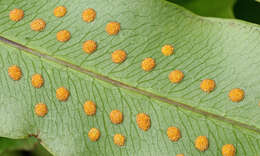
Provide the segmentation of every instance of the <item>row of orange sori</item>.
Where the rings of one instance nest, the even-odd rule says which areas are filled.
[[[140,113],[136,115],[136,122],[139,128],[144,131],[148,131],[150,129],[151,125],[151,121],[150,116],[145,113]],[[179,128],[172,126],[167,129],[166,133],[170,141],[177,142],[181,137],[181,132]],[[209,146],[209,142],[207,137],[205,136],[198,136],[195,141],[195,146],[198,150],[202,151],[206,151],[207,150]],[[20,80],[22,76],[22,72],[20,68],[17,65],[13,65],[8,68],[8,76],[14,80]],[[96,113],[96,105],[94,101],[88,100],[83,104],[83,108],[86,115],[90,116],[94,116]],[[123,121],[123,113],[119,110],[114,110],[109,114],[110,119],[113,124],[121,124]],[[69,90],[64,87],[59,87],[61,88],[56,89],[56,98],[60,101],[65,101],[69,98],[70,94]],[[41,88],[44,84],[44,80],[41,74],[34,74],[31,78],[31,83],[33,87],[37,88]],[[39,103],[35,105],[35,114],[40,117],[44,117],[48,112],[47,105],[43,103]],[[234,156],[235,154],[235,147],[231,144],[227,144],[222,147],[222,150],[223,156]],[[89,132],[88,131],[88,136],[91,141],[97,141],[99,138],[101,134],[100,135],[100,130],[96,128],[91,128]],[[125,144],[125,138],[126,137],[121,134],[115,134],[113,139],[115,144],[119,146],[124,146]],[[176,156],[183,156],[183,154],[180,154]]]
[[[111,55],[112,61],[119,64],[125,61],[127,55],[125,51],[120,49],[114,51]],[[237,102],[241,101],[244,97],[244,91],[239,88],[234,88],[229,93],[229,97],[233,102]],[[96,17],[96,12],[93,8],[88,8],[82,12],[82,20],[86,22],[93,22]],[[88,40],[83,43],[82,49],[87,53],[90,54],[97,50],[97,44],[94,40]],[[184,77],[183,71],[177,70],[173,70],[169,75],[169,80],[173,83],[180,83]],[[209,93],[209,92],[213,91],[216,85],[214,80],[206,79],[201,82],[200,88],[204,91]],[[120,23],[116,22],[109,22],[106,27],[106,32],[110,35],[117,35],[120,30]],[[153,58],[146,58],[142,61],[141,66],[144,71],[150,71],[155,67],[156,63]],[[30,25],[32,30],[37,31],[41,31],[45,28],[46,24],[43,19],[34,19]],[[9,14],[10,19],[17,22],[22,19],[24,15],[24,10],[15,8]],[[62,30],[57,32],[56,36],[58,41],[65,42],[69,40],[71,36],[70,32],[66,30]],[[63,6],[59,6],[54,9],[54,15],[59,18],[63,17],[67,13],[67,9]],[[168,44],[162,47],[160,52],[166,56],[171,56],[174,52],[174,47]]]
[[[150,118],[147,114],[143,113],[139,113],[136,117],[136,121],[138,126],[141,130],[146,131],[150,129],[151,123]],[[195,141],[195,146],[198,150],[203,151],[207,150],[209,146],[208,138],[205,136],[198,136]],[[176,142],[181,138],[181,133],[179,128],[172,126],[167,129],[167,135],[170,140]],[[124,62],[127,56],[126,52],[123,50],[117,50],[112,53],[111,57],[113,62],[119,64]],[[238,88],[234,88],[229,93],[229,97],[231,101],[236,102],[241,101],[244,97],[244,91]],[[174,70],[170,72],[168,78],[171,83],[180,83],[184,77],[183,71],[178,70]],[[200,85],[201,90],[205,92],[209,93],[214,90],[216,84],[214,80],[208,79],[204,79]],[[22,76],[22,71],[17,65],[13,65],[8,68],[8,75],[14,80],[19,80]],[[84,10],[82,14],[82,20],[86,22],[91,22],[95,20],[96,12],[93,8],[89,8]],[[92,101],[86,101],[83,106],[85,114],[91,116],[96,115],[96,104]],[[120,23],[116,22],[109,22],[106,26],[106,32],[110,35],[115,35],[119,33],[120,29]],[[89,54],[93,53],[97,49],[97,44],[94,40],[89,40],[84,42],[82,47],[85,52]],[[30,26],[32,30],[37,31],[41,31],[45,29],[46,24],[43,19],[36,19],[31,22]],[[70,95],[69,91],[65,87],[61,87],[56,90],[56,98],[61,101],[66,101]],[[156,64],[154,58],[146,58],[142,61],[141,66],[144,71],[150,71],[154,68]],[[15,8],[10,12],[9,16],[11,20],[17,22],[21,20],[24,15],[24,10]],[[123,114],[118,110],[113,110],[110,114],[111,123],[118,124],[122,123],[123,119]],[[41,117],[43,117],[47,114],[48,110],[46,104],[42,103],[35,104],[35,114]],[[56,33],[57,40],[61,42],[66,42],[70,40],[71,36],[70,32],[66,30],[62,30]],[[34,74],[31,79],[32,85],[36,88],[40,88],[44,84],[44,80],[41,74]],[[222,147],[222,156],[235,156],[235,147],[231,144],[227,144]],[[90,140],[95,141],[99,140],[100,135],[100,131],[96,128],[92,128],[88,134]],[[59,18],[65,16],[67,9],[63,6],[59,6],[54,9],[54,15]],[[174,54],[174,47],[171,45],[164,45],[161,50],[163,55],[168,56]],[[125,143],[125,137],[121,134],[114,134],[114,143],[119,146],[123,146]],[[183,154],[178,154],[178,156],[183,156]]]

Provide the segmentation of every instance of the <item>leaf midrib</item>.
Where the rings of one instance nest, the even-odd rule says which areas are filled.
[[[186,110],[200,114],[205,116],[208,117],[229,123],[235,126],[238,126],[260,134],[260,129],[254,126],[250,125],[231,119],[212,113],[199,109],[183,103],[180,103],[165,97],[157,95],[148,91],[143,90],[129,85],[116,80],[114,80],[106,76],[94,72],[81,67],[77,65],[72,64],[66,61],[46,54],[34,49],[32,49],[16,42],[7,39],[1,36],[0,37],[0,42],[4,43],[17,48],[28,53],[32,55],[41,57],[45,59],[67,67],[92,77],[106,82],[114,85],[118,87],[126,89],[157,100],[166,103],[171,104],[175,106],[180,107]]]

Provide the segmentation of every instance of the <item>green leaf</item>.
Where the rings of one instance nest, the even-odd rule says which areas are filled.
[[[35,144],[39,143],[37,139],[33,137],[29,137],[28,139],[13,139],[5,138],[1,137],[0,140],[0,154],[3,155],[3,154],[9,152],[7,151],[22,150],[32,150],[34,148]]]
[[[53,154],[62,156],[107,155],[175,155],[179,153],[196,156],[201,155],[209,156],[221,155],[221,149],[224,144],[233,144],[236,148],[236,156],[255,155],[260,155],[260,109],[258,105],[260,98],[259,94],[260,86],[259,72],[260,26],[236,20],[231,20],[199,17],[178,6],[165,1],[157,0],[131,0],[127,1],[117,0],[55,0],[51,1],[41,0],[18,0],[14,1],[6,0],[0,0],[0,34],[1,38],[0,49],[0,85],[1,89],[0,100],[0,135],[5,137],[18,138],[34,135],[41,139],[41,143]],[[145,132],[139,129],[136,123],[136,115],[143,112],[151,117],[151,128]],[[242,88],[245,92],[245,99],[238,103],[231,102],[228,97],[228,92],[234,88]],[[22,69],[23,75],[19,81],[14,81],[8,77],[7,68],[15,63]],[[217,83],[214,91],[208,94],[200,90],[200,81],[207,78],[214,79]],[[126,51],[128,55],[126,60],[121,64],[114,64],[111,60],[111,53],[119,48]],[[194,146],[195,138],[201,135],[209,138],[209,148],[204,152],[199,152]],[[111,21],[121,22],[121,30],[117,36],[109,36],[105,31],[105,25]],[[182,137],[178,142],[171,142],[167,137],[166,131],[169,126],[174,126],[180,129]],[[87,8],[95,8],[97,16],[94,22],[90,23],[83,22],[81,18],[82,11]],[[61,102],[56,99],[55,91],[59,86],[64,86],[70,90],[70,98],[65,102]],[[43,18],[47,24],[46,28],[41,32],[30,31],[30,22],[36,18]],[[25,10],[25,17],[19,22],[10,22],[8,14],[14,8],[20,8]],[[169,73],[174,69],[178,69],[184,72],[184,80],[178,84],[172,84],[168,79]],[[90,55],[83,52],[82,47],[84,40],[95,40],[98,44],[97,51]],[[95,116],[88,116],[84,113],[83,105],[86,100],[93,100],[97,105],[97,112]],[[118,125],[112,124],[109,118],[109,113],[115,109],[122,111],[124,115],[124,122]],[[156,67],[150,72],[143,71],[140,67],[142,60],[147,57],[153,57],[156,61]],[[33,88],[30,82],[31,76],[36,73],[42,74],[45,81],[44,86],[38,89]],[[34,112],[34,105],[42,101],[48,106],[48,114],[44,117],[37,117]],[[56,40],[56,33],[64,28],[71,32],[72,37],[67,43],[61,43]],[[97,142],[91,142],[88,137],[88,131],[93,127],[100,128],[101,136]],[[167,57],[161,54],[160,49],[164,44],[172,44],[175,48],[175,54]],[[119,147],[113,143],[113,136],[117,133],[122,133],[126,138],[125,146]],[[53,9],[60,5],[66,6],[68,11],[64,17],[56,18],[53,14]]]
[[[218,17],[227,18],[234,18],[233,7],[236,1],[237,0],[168,0],[170,1],[180,5],[186,8],[199,15],[204,16]]]

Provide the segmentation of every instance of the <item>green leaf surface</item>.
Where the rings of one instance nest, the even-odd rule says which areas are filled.
[[[199,15],[204,16],[216,17],[227,18],[234,18],[233,7],[236,1],[237,0],[168,0],[184,7]]]
[[[8,152],[16,150],[32,150],[34,147],[36,143],[37,145],[38,141],[37,139],[33,137],[29,137],[28,139],[13,139],[5,138],[1,137],[0,140],[0,155],[2,155]]]
[[[180,153],[187,155],[203,155],[207,156],[221,155],[221,149],[224,144],[235,144],[237,156],[253,155],[260,154],[260,109],[258,105],[260,86],[259,72],[260,26],[240,21],[198,17],[174,4],[160,0],[127,1],[117,0],[77,0],[73,1],[65,0],[48,1],[44,0],[13,1],[0,0],[0,34],[1,38],[0,49],[0,66],[2,71],[0,75],[0,116],[5,119],[0,121],[0,135],[6,137],[17,138],[34,135],[41,139],[43,145],[53,154],[62,156],[107,155],[174,155]],[[151,128],[146,132],[139,129],[135,121],[136,115],[142,112],[149,114],[152,123]],[[214,91],[208,95],[199,89],[200,81],[206,78],[214,79],[217,85]],[[14,81],[8,77],[7,68],[14,63],[21,67],[23,74],[22,80]],[[199,152],[194,146],[194,140],[201,135],[208,136],[210,144],[209,149],[204,152]],[[245,97],[242,102],[234,103],[229,100],[228,93],[232,88],[242,88],[245,92]],[[119,65],[111,62],[111,53],[119,48],[126,51],[128,55],[127,60]],[[166,131],[169,126],[176,126],[181,130],[182,138],[177,142],[172,142],[167,138]],[[86,23],[81,20],[81,12],[87,8],[94,8],[98,15],[93,23]],[[121,25],[121,30],[117,36],[106,35],[105,26],[109,21],[118,21]],[[172,84],[168,79],[168,74],[175,68],[183,71],[185,75],[184,80],[178,84]],[[95,116],[87,117],[83,110],[83,105],[86,100],[94,100],[97,105],[97,112]],[[124,115],[124,120],[122,124],[116,125],[112,124],[109,118],[109,114],[114,108],[122,111]],[[59,86],[64,86],[70,90],[70,96],[67,102],[61,102],[56,99],[55,91]],[[25,12],[24,19],[16,23],[9,20],[8,13],[14,8],[22,8]],[[48,26],[41,32],[30,31],[30,22],[36,18],[43,18]],[[89,39],[97,41],[98,45],[97,51],[90,55],[83,52],[82,43]],[[41,118],[34,115],[34,105],[42,101],[47,104],[49,112],[45,117]],[[144,72],[140,66],[142,60],[147,57],[153,57],[156,61],[156,68],[150,72]],[[44,86],[39,89],[33,88],[30,81],[31,77],[34,73],[41,73],[45,80]],[[56,40],[56,33],[64,28],[71,32],[72,37],[67,43],[61,43]],[[88,132],[94,126],[101,130],[101,138],[96,142],[91,142],[88,138]],[[121,133],[126,136],[126,144],[122,148],[114,145],[112,136],[117,133]],[[168,57],[161,55],[160,48],[167,43],[175,46],[175,54]],[[60,5],[66,6],[68,11],[64,17],[57,19],[53,14],[53,9]]]

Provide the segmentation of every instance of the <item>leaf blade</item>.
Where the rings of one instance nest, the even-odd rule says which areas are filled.
[[[39,51],[47,55],[51,62],[57,58],[62,61],[63,60],[71,65],[76,65],[77,68],[81,64],[81,69],[84,70],[89,69],[89,75],[91,75],[92,70],[99,74],[104,74],[102,76],[107,76],[113,80],[121,81],[133,87],[137,87],[155,95],[165,96],[165,92],[175,93],[175,95],[168,95],[167,98],[172,99],[178,102],[181,102],[188,106],[191,106],[220,116],[225,116],[227,119],[231,118],[233,121],[241,121],[243,123],[256,128],[257,130],[259,125],[259,121],[257,117],[259,110],[255,109],[257,107],[249,105],[250,102],[243,103],[238,106],[233,105],[228,107],[229,112],[226,112],[220,109],[222,105],[231,104],[226,102],[216,101],[221,103],[219,110],[215,108],[215,102],[214,105],[208,102],[210,98],[214,98],[216,94],[221,97],[220,100],[227,99],[226,95],[222,95],[221,90],[213,95],[211,94],[207,96],[198,91],[198,84],[193,84],[193,86],[187,85],[189,78],[182,83],[182,85],[171,88],[167,81],[167,71],[170,71],[172,68],[168,67],[168,63],[173,61],[173,59],[166,59],[160,55],[159,48],[160,43],[153,45],[156,40],[159,40],[161,32],[170,41],[176,44],[177,61],[175,58],[174,60],[177,64],[170,64],[170,66],[177,67],[178,63],[184,62],[183,67],[186,66],[190,68],[185,68],[188,71],[191,70],[192,71],[190,77],[188,76],[191,79],[194,78],[197,83],[199,82],[200,77],[196,77],[196,73],[201,72],[199,69],[194,70],[192,67],[196,67],[196,65],[201,65],[209,56],[206,56],[209,49],[210,54],[220,54],[215,52],[222,50],[225,52],[221,53],[221,57],[217,57],[217,61],[214,62],[221,67],[222,59],[228,52],[231,51],[232,56],[235,52],[237,50],[239,54],[242,52],[242,50],[249,48],[251,51],[249,58],[252,59],[252,62],[257,62],[258,58],[253,57],[256,53],[259,41],[257,40],[248,46],[240,42],[244,41],[250,37],[257,38],[258,26],[231,21],[219,21],[215,19],[203,19],[192,15],[173,5],[171,6],[168,3],[153,1],[155,3],[147,5],[153,9],[147,9],[148,13],[156,10],[155,6],[159,5],[161,9],[164,5],[168,8],[162,11],[166,12],[174,7],[176,12],[170,12],[167,15],[179,13],[170,19],[170,24],[165,26],[165,30],[172,32],[167,36],[166,32],[155,31],[149,36],[151,30],[157,30],[161,25],[155,25],[159,23],[160,19],[157,17],[155,22],[154,21],[145,25],[145,23],[142,26],[142,31],[137,28],[141,26],[135,25],[137,21],[142,19],[135,20],[134,16],[128,18],[134,22],[129,28],[136,28],[135,31],[154,40],[148,41],[148,44],[136,46],[140,48],[144,48],[143,52],[147,55],[155,56],[158,62],[161,62],[161,67],[148,74],[140,72],[139,64],[136,64],[143,59],[143,53],[142,56],[134,55],[135,53],[138,54],[138,49],[129,54],[133,56],[127,59],[132,59],[133,62],[130,63],[137,63],[132,67],[131,64],[129,63],[119,67],[111,64],[109,57],[109,53],[98,52],[85,58],[80,58],[84,53],[82,51],[72,51],[71,46],[74,50],[79,49],[72,46],[79,46],[80,44],[77,42],[73,41],[75,44],[69,43],[64,45],[55,43],[53,47],[40,47],[40,45],[46,41],[45,37],[46,34],[39,34],[43,36],[37,36],[37,33],[28,32],[29,30],[22,26],[18,30],[27,30],[25,32],[21,31],[22,35],[17,35],[16,29],[5,30],[0,28],[2,36],[6,37],[29,47],[38,49]],[[155,139],[148,145],[142,145],[147,142],[144,141],[140,143],[134,142],[134,139],[132,144],[133,150],[118,149],[112,145],[111,133],[115,133],[115,131],[109,131],[113,126],[110,125],[106,118],[108,116],[109,111],[102,110],[105,115],[97,116],[98,119],[105,119],[101,124],[98,121],[92,121],[87,127],[81,127],[83,124],[79,122],[74,125],[73,120],[68,118],[75,115],[78,121],[84,120],[85,122],[91,119],[85,119],[82,113],[82,106],[83,100],[87,94],[88,97],[91,97],[98,101],[98,103],[102,104],[101,108],[106,108],[105,104],[117,99],[122,94],[126,96],[132,94],[128,91],[123,94],[121,90],[104,82],[97,80],[83,74],[83,75],[76,72],[76,75],[74,70],[54,63],[47,64],[48,61],[43,58],[43,61],[26,54],[23,54],[24,52],[17,52],[18,53],[16,57],[13,56],[13,51],[18,51],[11,48],[5,48],[8,54],[2,54],[7,56],[4,57],[2,55],[3,69],[7,68],[7,64],[18,62],[26,71],[24,80],[21,82],[28,85],[22,85],[20,88],[10,83],[12,87],[15,87],[17,91],[24,87],[25,91],[30,92],[33,96],[27,99],[27,103],[31,103],[28,108],[23,108],[25,103],[19,107],[26,112],[29,111],[30,117],[34,120],[28,119],[28,122],[25,122],[17,127],[15,133],[13,135],[17,135],[15,137],[27,135],[28,134],[38,134],[38,130],[50,131],[45,129],[44,124],[40,124],[45,122],[34,117],[33,110],[33,104],[35,104],[38,98],[49,103],[53,102],[56,104],[51,104],[52,112],[51,116],[57,117],[54,119],[62,124],[59,124],[61,133],[70,134],[68,137],[62,138],[62,135],[59,136],[58,139],[55,137],[57,132],[42,133],[42,136],[39,137],[45,141],[46,145],[52,152],[58,155],[72,155],[76,153],[81,155],[86,152],[96,155],[97,151],[106,152],[114,154],[118,152],[121,152],[126,155],[127,152],[139,151],[140,155],[146,152],[152,152],[147,150],[153,145],[155,149],[154,153],[158,152],[155,146],[157,143]],[[260,144],[258,142],[259,135],[254,132],[249,132],[249,134],[235,132],[238,133],[239,135],[230,136],[230,138],[225,138],[234,142],[234,140],[238,140],[237,136],[244,136],[241,141],[238,141],[237,147],[243,146],[239,148],[238,156],[246,153],[259,153],[257,146]],[[134,124],[134,116],[138,111],[133,109],[138,109],[140,111],[152,112],[151,115],[153,119],[159,118],[158,120],[164,121],[161,119],[159,114],[153,111],[153,108],[160,108],[161,105],[169,106],[164,101],[163,104],[148,104],[144,101],[151,101],[142,95],[139,95],[142,100],[140,102],[135,102],[135,108],[128,108],[135,111],[126,115],[132,119],[129,122],[129,125],[133,126],[133,131],[137,131]],[[108,133],[105,133],[106,140],[99,143],[102,144],[97,147],[87,142],[88,138],[86,137],[87,130],[85,128],[90,128],[92,125],[104,125],[102,130]],[[56,103],[54,93],[55,88],[62,85],[68,85],[69,87],[73,88],[72,97],[78,97],[78,101],[68,101],[71,105],[68,104],[62,105],[60,103]],[[48,78],[46,91],[35,92],[30,86],[29,77],[33,72],[40,72],[47,74],[43,76]],[[109,48],[127,47],[128,44],[132,42],[124,43],[122,41],[129,41],[121,35],[124,30],[114,39],[116,41],[112,42],[109,38],[104,43],[111,46],[106,47],[103,45],[104,52],[109,52]],[[258,80],[256,78],[257,73],[252,72],[258,66],[256,65],[250,71],[247,71],[240,76],[239,81],[249,74],[252,77],[252,80],[248,87],[251,87],[255,81],[257,85]],[[193,142],[196,134],[184,141],[190,149],[188,150],[187,154],[196,152],[196,155],[200,155],[200,153],[193,148]],[[210,148],[205,155],[220,154],[221,144],[223,144],[225,141],[218,142],[216,139],[216,146],[218,145],[218,149]],[[252,142],[257,144],[252,144],[250,151],[246,151],[247,148],[242,148],[251,142],[246,144],[243,142],[249,138],[250,135],[254,137]],[[75,125],[80,126],[80,136],[76,137],[69,133],[71,128],[76,132]],[[250,65],[243,66],[235,62],[229,70],[235,68],[237,66],[242,68],[236,71],[244,71]],[[11,99],[8,103],[13,103],[13,106],[17,100],[11,98],[13,96],[7,95],[1,98],[6,100],[6,101]],[[140,135],[147,140],[157,132],[155,129],[148,134]],[[184,27],[173,27],[178,28],[175,30],[169,26],[174,23],[175,20],[183,25]],[[164,139],[158,137],[159,142],[166,142],[166,146],[170,146],[167,144],[167,139],[164,133],[161,130],[160,136],[164,136]],[[246,108],[241,108],[237,110],[241,106],[250,107],[247,111],[252,114],[241,114],[239,111]],[[103,93],[111,92],[115,94],[113,95],[101,97],[100,93],[102,90],[109,90]],[[255,96],[254,91],[257,91],[258,85],[253,86],[253,88],[248,93]],[[137,3],[139,5],[137,9],[140,13],[143,13],[140,7],[145,6],[146,3]],[[2,134],[10,137],[10,133],[3,129],[0,131]],[[186,32],[184,30],[190,27],[188,24],[192,24],[191,28],[192,28],[191,35],[189,35],[190,32]],[[27,39],[35,36],[43,39],[36,41]],[[126,69],[129,71],[125,75],[120,74],[119,71]],[[17,112],[22,119],[25,116],[28,118],[24,112]],[[80,147],[73,146],[76,140],[80,140]],[[167,112],[167,109],[177,109],[175,106],[167,107],[162,110]],[[2,86],[5,86],[5,89],[12,93],[11,89],[2,82]],[[193,60],[200,60],[195,65],[189,65]],[[205,67],[205,69],[209,70],[206,65],[212,65],[207,61],[205,66],[199,66],[199,68]],[[96,30],[101,33],[105,33],[101,26]],[[174,148],[181,152],[183,148],[180,145]],[[238,25],[247,26],[249,27],[240,32],[241,26]],[[225,81],[223,84],[219,83],[216,84],[222,87],[230,81]],[[3,72],[3,79],[1,80],[10,81]],[[142,43],[140,38],[136,38],[137,34],[132,34],[136,39],[136,42],[140,41]],[[204,131],[198,131],[203,133],[203,132],[209,134],[211,128]],[[88,93],[92,91],[100,96],[90,95]],[[77,80],[80,79],[84,85],[80,85],[74,82],[79,82]],[[230,65],[228,61],[232,58],[228,56],[227,63],[222,66]],[[191,90],[195,90],[195,92],[187,91],[187,86],[191,87]],[[156,128],[160,127],[160,122],[157,121],[155,125]],[[134,143],[144,148],[140,150],[135,146]],[[142,103],[146,103],[144,108],[138,108]],[[54,41],[55,33],[53,33],[50,41]],[[131,101],[137,97],[133,97],[125,103],[131,103]],[[121,104],[121,109],[124,108],[124,102],[117,102]],[[243,60],[242,56],[235,55],[235,58],[242,59]],[[170,147],[168,149],[165,154],[177,151],[170,151]],[[194,97],[196,94],[203,95],[203,98],[200,97]],[[64,147],[75,147],[66,149],[65,151],[61,151]],[[185,50],[192,50],[193,53],[186,53]],[[193,54],[200,51],[200,54],[193,57]],[[198,120],[200,117],[196,117],[196,113],[191,114]],[[157,50],[152,49],[151,51],[149,51],[153,46],[156,46]],[[121,22],[129,24],[124,18]],[[93,37],[94,39],[95,33],[99,34],[94,31],[94,34],[91,34],[90,37]],[[162,74],[160,72],[159,75],[162,75],[158,78],[158,73],[155,72],[163,71]],[[216,76],[218,74],[210,73],[212,77]],[[82,88],[82,86],[92,86],[90,88]],[[222,129],[226,129],[221,131],[228,131],[228,126]],[[47,10],[51,11],[50,6],[41,8],[48,8]],[[208,76],[207,70],[202,75]],[[18,92],[14,92],[15,94],[21,96],[21,93]],[[75,27],[74,32],[82,26]],[[100,37],[105,39],[106,37],[105,35],[100,35]],[[81,89],[86,95],[85,96],[80,93]],[[157,88],[161,86],[169,87],[165,89],[164,88]],[[64,109],[60,113],[57,108]],[[222,35],[225,34],[225,40],[222,39]],[[231,39],[236,39],[232,45]],[[217,71],[222,74],[222,68]],[[61,127],[65,126],[66,128],[65,130],[62,130]],[[199,122],[205,126],[206,122]],[[124,25],[122,26],[126,31],[128,31]],[[5,59],[7,57],[9,62],[5,62]],[[114,90],[120,90],[120,92],[113,92]],[[155,14],[159,12],[158,10],[152,16],[155,17]],[[187,48],[182,49],[182,44]],[[198,106],[198,103],[203,104],[203,106]],[[175,19],[182,17],[180,21]],[[223,77],[219,77],[218,80],[222,80]],[[191,60],[188,60],[190,55],[192,58]],[[135,138],[138,138],[139,135],[136,134]],[[228,27],[227,30],[221,27]],[[163,130],[168,126],[164,125]],[[248,31],[253,29],[248,35]],[[174,39],[173,36],[181,40]],[[228,74],[224,78],[229,78]],[[238,85],[238,82],[235,83],[234,86]],[[14,125],[7,125],[14,129],[12,126]],[[127,128],[122,127],[122,131]],[[213,136],[210,137],[210,140],[214,138]],[[195,21],[188,21],[189,20],[194,19]],[[105,25],[105,22],[99,21]],[[77,59],[71,56],[77,56]],[[154,103],[154,97],[151,103]],[[235,131],[235,128],[229,128]],[[230,48],[235,47],[232,51]],[[135,62],[133,59],[138,58]],[[121,3],[117,1],[113,3]],[[85,61],[83,64],[79,62]],[[194,83],[195,81],[189,82],[189,83]],[[149,108],[151,105],[153,106],[153,108]],[[14,108],[9,108],[11,110],[14,110]],[[182,122],[184,126],[186,122]],[[103,146],[104,150],[100,150]],[[96,25],[91,25],[90,28]],[[221,45],[219,50],[218,45]],[[131,68],[129,69],[126,68],[130,66]],[[25,96],[27,95],[23,93],[22,95]],[[161,148],[166,148],[160,145]],[[4,111],[6,108],[2,110],[4,114]],[[190,111],[185,110],[186,113]],[[179,114],[175,112],[172,114]],[[35,126],[33,122],[37,123]],[[189,127],[196,127],[195,125]],[[92,148],[96,150],[91,151]],[[28,17],[27,22],[30,20]],[[245,87],[247,84],[244,82]],[[8,2],[8,1],[2,1],[2,2]],[[43,3],[40,0],[39,3]],[[22,1],[21,4],[25,4]],[[46,5],[53,5],[51,4],[46,4]],[[217,32],[221,30],[219,34]],[[75,40],[79,40],[76,37]],[[68,110],[72,109],[72,112]],[[131,138],[130,134],[127,138],[130,137]],[[94,3],[89,4],[95,5]],[[240,32],[237,34],[235,32]],[[160,82],[157,84],[155,82]],[[47,97],[52,97],[49,99]],[[19,129],[25,130],[21,131]]]
[[[178,153],[201,155],[194,147],[193,142],[198,135],[208,135],[210,142],[210,147],[203,155],[220,155],[221,144],[232,143],[237,147],[237,155],[252,154],[259,153],[259,134],[240,127],[233,126],[229,124],[185,110],[144,96],[128,90],[116,87],[103,81],[96,80],[89,76],[64,67],[59,65],[17,50],[0,43],[1,47],[5,52],[0,55],[10,55],[7,53],[12,53],[12,59],[4,62],[4,69],[10,64],[26,58],[27,64],[21,64],[22,69],[26,69],[27,65],[41,66],[41,68],[35,68],[39,73],[42,68],[45,74],[56,75],[49,78],[45,75],[47,84],[43,90],[37,93],[29,86],[28,77],[36,71],[24,71],[25,75],[23,79],[28,85],[21,84],[15,84],[10,80],[10,86],[3,86],[8,90],[7,88],[18,88],[23,87],[24,92],[30,92],[33,98],[31,104],[26,106],[24,103],[29,103],[20,99],[25,97],[21,94],[17,94],[17,100],[21,101],[21,109],[29,115],[16,119],[17,121],[24,120],[29,120],[23,126],[24,135],[31,134],[39,132],[38,136],[47,148],[55,155],[83,155],[86,153],[93,155],[109,153],[111,154],[120,153],[123,155],[133,154],[138,155],[148,154],[153,155],[161,154]],[[135,120],[135,115],[139,112],[145,112],[150,115],[152,122],[152,128],[147,132],[143,132],[136,127]],[[71,97],[67,103],[61,103],[56,100],[54,92],[56,86],[65,85],[70,84]],[[83,111],[82,105],[85,99],[93,99],[98,105],[98,112],[94,118],[90,118],[86,117]],[[39,99],[43,99],[48,104],[49,112],[45,118],[36,118],[32,110],[35,104]],[[166,128],[173,125],[181,128],[182,137],[179,142],[173,143],[167,139]],[[112,125],[108,117],[110,111],[115,108],[122,110],[125,116],[123,124],[119,125]],[[127,145],[123,148],[119,148],[113,144],[112,137],[114,133],[124,133],[127,139]],[[90,142],[87,136],[87,132],[92,127],[96,127],[100,128],[102,137],[97,143]],[[9,136],[22,130],[18,129],[10,133],[9,129],[15,129],[14,124],[10,124],[0,129],[2,134]],[[12,115],[22,112],[17,110],[1,105],[0,110],[2,114],[12,111]],[[1,73],[1,78],[8,77],[6,73]],[[62,82],[56,81],[62,78],[68,81]],[[241,148],[245,146],[250,146],[250,148]],[[14,119],[10,119],[10,123],[12,123]],[[4,94],[14,93],[11,91]],[[44,98],[50,97],[49,101]],[[215,129],[218,132],[211,132]],[[5,98],[8,103],[9,98]],[[28,128],[33,124],[33,128]]]
[[[95,22],[88,25],[80,20],[80,10],[84,10],[84,5],[75,12],[71,11],[71,15],[79,18],[64,26],[60,26],[63,21],[67,21],[71,18],[67,15],[64,19],[58,20],[52,16],[52,9],[59,4],[39,1],[32,1],[39,7],[43,7],[41,16],[50,17],[50,22],[54,25],[58,25],[58,28],[49,27],[45,32],[37,33],[31,31],[26,25],[32,19],[34,14],[28,11],[28,17],[22,27],[17,26],[18,30],[14,29],[0,32],[5,37],[23,44],[31,48],[35,48],[41,52],[79,66],[88,70],[141,89],[154,93],[208,112],[220,115],[226,114],[228,118],[234,118],[242,122],[258,128],[260,124],[258,108],[256,99],[245,100],[238,104],[234,104],[228,100],[227,95],[229,90],[233,88],[241,88],[245,90],[247,94],[253,94],[258,91],[259,85],[250,87],[258,83],[256,77],[257,66],[252,66],[255,68],[248,68],[251,62],[257,62],[258,58],[256,58],[259,41],[254,39],[259,38],[259,26],[248,24],[242,24],[241,22],[230,20],[222,20],[197,17],[173,5],[155,0],[151,4],[146,1],[131,4],[137,14],[130,14],[127,19],[122,16],[113,19],[107,18],[106,13],[110,13],[109,6],[107,10],[99,11],[102,6],[92,1],[88,2],[90,6],[95,6],[96,10],[100,14]],[[106,35],[104,29],[105,25],[110,20],[120,21],[123,29],[118,36],[114,37],[111,43],[111,38]],[[130,54],[125,63],[119,66],[111,63],[110,56],[111,52],[122,47]],[[217,88],[212,94],[206,95],[198,89],[200,81],[205,78],[213,78],[217,83]],[[169,72],[175,68],[178,68],[184,71],[186,79],[180,85],[174,85],[170,84],[167,77]],[[89,38],[95,40],[99,43],[99,50],[92,55],[85,55],[81,49],[81,44]],[[71,41],[65,44],[51,41],[55,41],[55,32],[65,28],[70,29],[72,34],[78,37],[72,37]],[[152,72],[147,73],[142,71],[140,67],[140,62],[146,57],[152,57],[158,62],[160,62]],[[174,45],[176,50],[176,55],[169,58],[162,57],[160,50],[161,46],[166,43],[170,43]],[[123,2],[115,2],[113,3],[109,1],[102,5],[111,6],[117,5],[124,6]],[[150,14],[153,21],[147,24],[142,20]],[[162,18],[158,17],[161,8],[167,8],[163,12],[167,18]],[[245,113],[241,114],[244,105],[248,106],[247,110],[254,113]],[[72,2],[62,1],[62,5],[66,2],[68,6],[73,6],[69,11],[75,7]],[[213,98],[220,95],[219,101],[208,101],[209,98]],[[120,9],[124,11],[130,11],[126,6]],[[250,82],[242,81],[248,77],[252,79]],[[164,41],[158,40],[160,36],[164,36]],[[232,63],[233,55],[238,61]],[[221,110],[224,106],[231,111]],[[18,4],[22,6],[28,2],[21,2],[22,3]],[[130,43],[141,43],[138,45],[133,44],[130,47]],[[193,90],[197,90],[191,94],[186,94]],[[250,63],[247,64],[239,64],[246,61]],[[79,34],[78,30],[83,30],[83,32]],[[244,40],[248,40],[249,44],[245,43]],[[8,0],[2,2],[11,3]],[[254,102],[256,105],[249,105]],[[241,27],[245,28],[241,32]],[[145,6],[146,12],[142,7]],[[218,106],[217,102],[222,103]],[[95,30],[90,33],[89,30]],[[114,12],[114,16],[118,13]],[[48,44],[52,44],[51,48]],[[250,52],[246,50],[250,48]],[[124,72],[123,76],[120,72]]]

